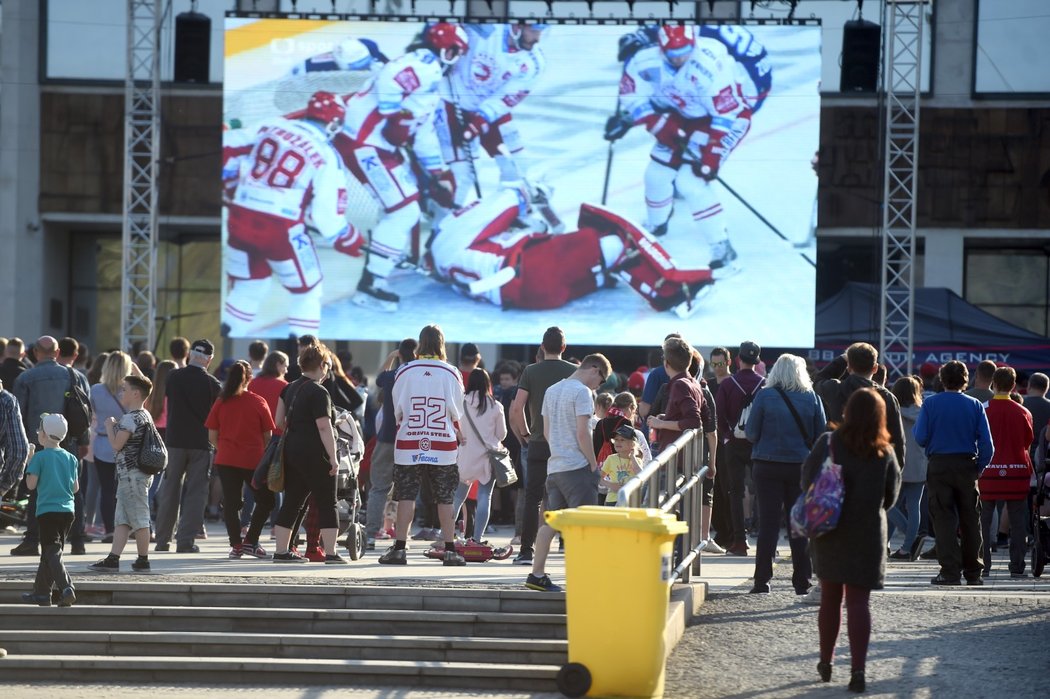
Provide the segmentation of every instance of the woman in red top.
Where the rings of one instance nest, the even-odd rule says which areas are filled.
[[[995,394],[988,402],[986,412],[994,446],[994,452],[990,464],[984,468],[978,482],[981,501],[981,520],[983,539],[984,577],[991,571],[991,522],[999,501],[1005,502],[1010,524],[1010,578],[1025,578],[1026,526],[1029,516],[1027,500],[1032,469],[1029,447],[1033,440],[1033,425],[1031,412],[1009,398],[1015,385],[1016,375],[1014,369],[1004,366],[995,371],[992,384]]]
[[[242,506],[242,491],[245,485],[251,488],[252,477],[275,427],[269,407],[263,398],[246,390],[252,375],[251,367],[247,362],[240,360],[231,366],[219,397],[214,404],[205,423],[209,431],[209,441],[218,448],[215,459],[223,491],[223,511],[231,548],[229,558],[236,559],[246,555],[258,558],[267,558],[267,553],[258,545],[260,532],[274,505],[274,495],[266,488],[254,490],[255,506],[248,532],[242,542],[239,516]]]
[[[259,375],[248,383],[248,391],[263,397],[269,407],[271,416],[275,416],[280,395],[288,383],[284,378],[288,370],[289,362],[288,355],[280,351],[273,351],[265,358]],[[275,429],[275,435],[281,435],[281,429]]]

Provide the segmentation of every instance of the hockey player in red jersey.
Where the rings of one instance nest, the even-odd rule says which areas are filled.
[[[725,213],[712,183],[724,161],[750,129],[752,109],[744,98],[738,79],[736,63],[722,43],[716,39],[697,37],[691,26],[664,25],[658,30],[658,46],[638,50],[626,64],[620,87],[620,113],[610,118],[606,126],[605,139],[615,142],[634,126],[644,126],[656,139],[645,175],[645,191],[648,225],[652,235],[661,236],[667,233],[676,193],[685,201],[696,230],[704,237],[711,250],[711,269],[716,279],[738,273],[737,255],[728,238]]]
[[[342,125],[344,112],[341,101],[330,93],[318,92],[310,99],[301,119],[277,118],[260,124],[250,151],[235,168],[233,158],[226,165],[238,175],[227,206],[228,241],[224,251],[228,286],[223,317],[231,335],[244,336],[251,328],[274,274],[293,297],[287,320],[292,334],[317,334],[320,326],[323,275],[310,231],[315,231],[338,252],[359,257],[364,239],[346,220],[346,173],[340,157],[329,142]]]
[[[465,295],[508,308],[540,310],[558,308],[575,299],[623,281],[644,298],[655,312],[672,311],[685,319],[698,311],[698,301],[711,289],[712,278],[710,269],[680,269],[651,235],[608,209],[588,204],[581,205],[577,230],[566,234],[549,234],[546,223],[530,214],[527,194],[520,190],[504,190],[443,218],[429,246],[435,273]]]
[[[350,95],[346,101],[346,123],[334,143],[352,175],[367,188],[383,209],[383,216],[372,231],[366,267],[352,300],[355,304],[390,312],[397,311],[399,297],[388,288],[387,279],[407,250],[412,236],[417,236],[420,218],[419,187],[415,169],[424,174],[430,184],[429,195],[439,206],[453,207],[453,178],[442,156],[434,125],[434,115],[442,103],[439,89],[442,79],[468,49],[467,34],[459,24],[438,23],[427,27],[423,37],[423,48],[413,50],[385,65],[364,91]],[[405,151],[411,152],[411,162]]]

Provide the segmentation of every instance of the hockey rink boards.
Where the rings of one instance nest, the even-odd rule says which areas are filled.
[[[657,311],[625,284],[599,290],[556,309],[538,311],[504,308],[460,295],[453,287],[412,268],[398,269],[390,279],[390,288],[402,297],[396,314],[361,307],[351,303],[365,260],[340,254],[317,241],[324,281],[320,337],[350,340],[396,340],[417,335],[421,326],[437,322],[451,342],[536,343],[546,327],[560,325],[575,344],[651,345],[673,330],[703,345],[732,344],[746,337],[767,346],[805,347],[813,344],[816,270],[815,240],[817,179],[813,165],[819,142],[820,26],[758,25],[746,27],[768,49],[773,71],[772,88],[743,140],[726,160],[718,175],[736,194],[713,182],[726,213],[729,238],[738,254],[739,274],[717,281],[689,318]],[[547,64],[530,95],[511,110],[525,146],[520,162],[531,180],[540,180],[553,190],[551,205],[569,230],[574,230],[581,202],[600,204],[610,148],[603,136],[606,119],[615,112],[623,64],[617,62],[617,41],[638,25],[552,25],[545,31],[539,43]],[[238,120],[243,128],[281,114],[296,99],[282,93],[290,65],[330,48],[345,36],[373,39],[389,58],[399,57],[423,25],[418,23],[369,21],[351,22],[227,18],[224,121]],[[637,126],[613,145],[606,207],[642,225],[646,219],[643,179],[654,137]],[[688,208],[677,199],[667,235],[658,240],[681,267],[706,267],[709,255],[707,243],[694,231]],[[286,321],[295,298],[273,279],[254,325],[242,336],[280,338],[291,334]],[[367,191],[355,182],[349,187],[350,219],[373,222],[379,214]],[[482,197],[497,192],[499,173],[492,159],[483,153],[475,160]],[[267,41],[230,41],[231,33],[264,21],[273,36]],[[359,76],[346,76],[351,90],[357,88]],[[430,233],[424,216],[421,239]]]

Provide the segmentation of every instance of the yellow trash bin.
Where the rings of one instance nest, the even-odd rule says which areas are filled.
[[[566,543],[566,594],[569,662],[558,674],[558,690],[570,697],[659,697],[663,694],[665,655],[664,638],[672,570],[672,550],[675,537],[688,531],[688,525],[657,509],[586,506],[545,513],[546,523],[563,533]]]

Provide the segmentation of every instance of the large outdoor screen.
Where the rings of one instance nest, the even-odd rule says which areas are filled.
[[[651,345],[673,330],[709,345],[752,339],[767,346],[811,346],[814,339],[815,245],[820,62],[820,26],[541,25],[228,18],[225,38],[223,207],[224,329],[232,337],[284,337],[306,333],[346,340],[397,340],[437,322],[451,341],[535,343],[552,324],[582,344]]]

